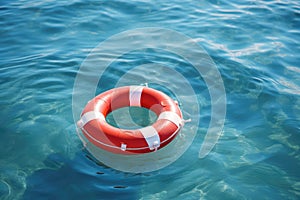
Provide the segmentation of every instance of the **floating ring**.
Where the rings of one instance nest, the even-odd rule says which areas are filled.
[[[184,125],[184,121],[178,103],[162,92],[145,86],[126,86],[122,87],[116,88],[107,91],[97,96],[88,102],[81,115],[80,119],[77,123],[78,128],[80,128],[84,136],[92,143],[98,147],[113,153],[124,154],[130,154],[134,153],[139,154],[152,152],[164,147],[172,141]],[[142,107],[146,108],[154,112],[157,116],[157,120],[151,125],[138,129],[131,130],[129,129],[121,129],[108,124],[106,120],[106,116],[113,111],[123,107],[132,107],[130,106]]]

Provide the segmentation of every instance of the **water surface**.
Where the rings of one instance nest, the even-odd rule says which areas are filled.
[[[297,0],[281,1],[270,0],[266,1],[230,1],[226,0],[205,2],[191,1],[91,1],[76,0],[70,1],[13,1],[1,1],[0,8],[0,109],[0,199],[194,199],[299,199],[300,193],[299,155],[300,127],[300,70],[299,66],[300,48],[300,4]],[[172,29],[185,34],[194,39],[207,51],[218,67],[225,85],[227,101],[227,112],[223,135],[211,153],[203,159],[198,159],[198,151],[206,133],[211,114],[209,93],[201,78],[194,84],[199,86],[196,91],[201,108],[200,123],[196,138],[188,150],[176,162],[161,170],[143,174],[132,174],[120,172],[96,162],[84,148],[77,136],[72,114],[72,90],[77,71],[89,52],[102,41],[115,34],[126,30],[153,26]],[[154,61],[171,66],[178,64],[177,69],[194,80],[193,73],[189,73],[189,63],[184,63],[174,55],[149,50],[132,52],[114,63],[111,69],[125,70],[127,67],[144,64]],[[104,87],[110,88],[121,75],[117,73],[107,73]],[[171,76],[166,76],[166,83],[175,84]],[[136,78],[146,76],[145,74],[136,74]],[[162,73],[154,69],[153,73]]]

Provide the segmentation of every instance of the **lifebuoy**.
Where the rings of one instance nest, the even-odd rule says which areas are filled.
[[[80,119],[77,123],[78,128],[80,128],[84,136],[90,142],[98,147],[111,152],[121,154],[144,153],[152,152],[165,146],[171,142],[182,128],[184,124],[181,111],[176,101],[175,101],[162,92],[145,86],[126,86],[109,90],[97,96],[88,102],[81,115]],[[151,125],[139,129],[131,130],[117,128],[111,125],[106,122],[106,116],[111,112],[119,108],[126,107],[129,106],[134,106],[143,107],[151,110],[158,116],[156,121]]]

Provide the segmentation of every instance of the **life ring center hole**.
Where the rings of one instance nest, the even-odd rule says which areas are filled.
[[[106,118],[107,123],[115,127],[122,129],[137,129],[148,126],[152,124],[157,120],[157,116],[154,112],[147,108],[131,106],[132,107],[125,107],[117,109],[108,114]]]

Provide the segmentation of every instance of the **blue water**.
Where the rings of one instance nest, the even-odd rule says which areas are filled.
[[[300,2],[295,0],[282,1],[278,0],[258,1],[251,0],[239,1],[220,0],[208,1],[97,1],[88,0],[54,1],[2,0],[0,4],[0,119],[0,199],[209,199],[300,199],[300,68],[299,64],[300,52]],[[94,159],[83,147],[76,133],[72,112],[72,96],[74,80],[81,64],[88,55],[99,43],[116,34],[127,30],[152,26],[173,29],[195,39],[213,59],[221,74],[225,86],[227,111],[224,132],[212,152],[203,159],[198,159],[198,153],[207,129],[211,114],[209,93],[200,79],[197,93],[201,106],[199,129],[193,143],[180,159],[167,167],[154,172],[135,174],[121,172],[105,166]],[[154,51],[140,52],[136,51],[112,65],[138,64],[154,61],[171,65],[178,64],[175,57]],[[118,72],[107,74],[102,86],[110,89],[119,77]],[[176,66],[194,81],[193,72],[189,74],[188,63]],[[166,75],[166,83],[173,84],[172,76]],[[144,73],[136,76],[143,77]]]

